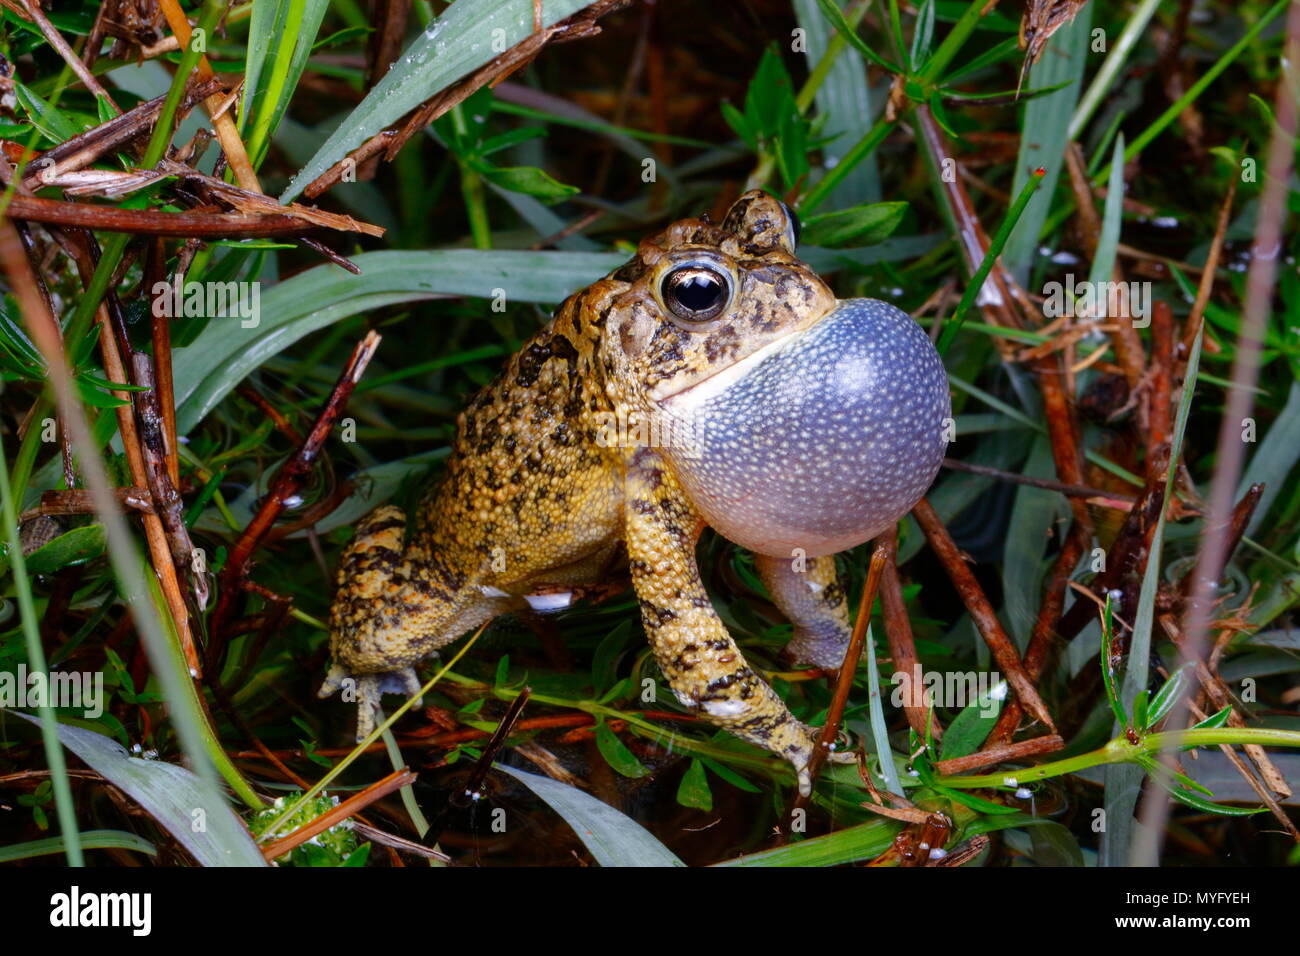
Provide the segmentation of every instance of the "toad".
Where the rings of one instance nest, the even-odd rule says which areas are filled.
[[[805,795],[818,731],[800,721],[745,658],[712,605],[697,568],[695,546],[706,524],[755,553],[755,566],[776,605],[794,626],[787,653],[797,663],[835,671],[851,638],[847,603],[833,555],[874,537],[906,513],[931,484],[943,455],[950,404],[945,371],[927,336],[901,310],[872,299],[841,300],[795,253],[799,222],[782,202],[756,189],[740,196],[719,225],[702,218],[681,220],[641,242],[632,261],[570,297],[462,412],[446,469],[410,518],[395,506],[380,507],[362,521],[342,554],[330,619],[332,664],[320,696],[348,687],[359,705],[358,740],[370,734],[382,693],[418,693],[417,662],[501,614],[522,609],[555,611],[621,577],[630,577],[653,654],[676,699],[703,719],[788,760]]]

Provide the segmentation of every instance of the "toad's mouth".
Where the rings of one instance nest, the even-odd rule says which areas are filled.
[[[668,382],[649,391],[648,396],[663,412],[672,415],[684,415],[725,391],[767,359],[779,353],[834,314],[850,300],[836,300],[835,305],[820,316],[793,327],[783,335],[765,344],[743,358],[703,378],[681,385]]]

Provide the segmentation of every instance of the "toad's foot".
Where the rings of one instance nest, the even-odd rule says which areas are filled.
[[[814,629],[795,626],[793,637],[784,649],[784,656],[796,666],[818,668],[833,675],[838,672],[844,659],[847,646],[843,630],[827,628]]]
[[[772,732],[772,736],[763,741],[764,745],[786,757],[794,767],[799,793],[805,798],[811,795],[813,782],[810,771],[810,763],[821,733],[821,728],[810,727],[792,718]],[[854,763],[857,757],[852,752],[830,749],[826,756],[826,763]]]
[[[786,647],[784,656],[797,666],[812,666],[834,673],[839,669],[850,642],[851,635],[845,591],[837,576],[833,557],[819,557],[804,560],[797,565],[789,560],[755,554],[755,565],[773,600],[794,626],[793,638]]]
[[[393,693],[407,698],[416,697],[413,706],[419,707],[422,703],[421,683],[412,666],[386,672],[354,675],[340,664],[334,663],[317,693],[321,699],[341,690],[343,701],[358,703],[356,740],[361,741],[370,735],[376,726],[375,720],[383,693]]]

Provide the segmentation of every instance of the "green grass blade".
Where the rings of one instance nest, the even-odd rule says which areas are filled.
[[[993,238],[979,267],[967,282],[966,289],[953,315],[942,327],[937,347],[940,354],[944,355],[959,332],[968,313],[993,266],[1044,178],[1041,166],[1025,183]]]
[[[817,0],[793,0],[799,25],[806,31],[807,56],[810,69],[817,70],[823,55],[835,56],[815,94],[816,113],[826,118],[820,134],[832,140],[821,150],[828,165],[833,166],[843,160],[851,144],[860,140],[869,132],[875,113],[865,65],[857,56],[833,55],[847,45],[847,41],[833,31],[820,11]],[[881,187],[875,155],[869,155],[855,166],[831,193],[828,200],[831,209],[840,209],[880,201]]]
[[[0,442],[0,506],[3,512],[5,542],[30,666],[34,672],[47,673],[46,659],[39,632],[39,619],[35,610],[30,582],[20,541],[16,504],[9,480],[6,456]],[[84,862],[66,764],[58,739],[58,724],[52,707],[47,700],[38,707],[39,724],[56,806],[56,814],[62,833],[68,866],[81,867]]]
[[[1017,488],[1003,550],[1002,573],[1004,601],[1003,611],[1011,636],[1023,654],[1037,620],[1041,591],[1040,585],[1046,568],[1045,555],[1052,527],[1060,512],[1061,499],[1057,493],[1025,485]],[[1036,477],[1052,478],[1056,475],[1049,438],[1040,434],[1036,439],[1029,459],[1022,470],[1023,474]]]
[[[1158,7],[1160,0],[1142,0],[1138,6],[1128,18],[1122,31],[1111,47],[1104,62],[1076,107],[1068,127],[1068,139],[1073,140],[1078,138],[1105,96],[1114,90],[1116,77]]]
[[[328,0],[260,0],[254,4],[246,55],[245,96],[241,104],[239,128],[244,133],[252,117],[251,131],[245,133],[247,153],[254,168],[259,167],[266,154],[273,134],[285,112],[308,60],[320,26],[329,5]]]
[[[602,867],[682,867],[686,864],[639,824],[608,805],[576,788],[545,777],[495,763],[496,769],[516,779],[563,817]]]
[[[1122,162],[1113,162],[1104,209],[1100,234],[1089,278],[1095,289],[1102,283],[1110,281],[1114,270],[1122,223],[1124,187]],[[1114,159],[1118,161],[1124,154],[1124,138],[1122,132],[1117,135],[1113,150]]]
[[[280,197],[285,203],[300,194],[304,187],[355,148],[446,87],[528,37],[533,31],[533,5],[531,0],[458,0],[423,32],[290,183]],[[543,5],[543,26],[549,26],[587,7],[589,0],[552,0]]]
[[[881,771],[881,775],[890,791],[901,796],[904,792],[894,761],[884,713],[884,697],[882,693],[874,635],[868,623],[863,654],[866,659],[869,691],[869,711],[873,740]]]
[[[158,851],[153,844],[133,833],[117,830],[95,830],[79,833],[80,846],[84,849],[124,849],[156,856]],[[66,842],[61,835],[43,839],[0,847],[0,864],[67,852]]]
[[[1021,136],[1011,194],[1017,196],[1037,168],[1042,167],[1047,170],[1043,187],[1033,199],[1007,243],[1003,255],[1003,264],[1022,286],[1028,281],[1043,224],[1046,220],[1064,163],[1070,115],[1078,98],[1084,70],[1089,54],[1089,32],[1092,8],[1089,4],[1080,11],[1073,22],[1061,28],[1051,37],[1042,56],[1029,72],[1028,84],[1030,88],[1067,84],[1054,93],[1031,100],[1025,105],[1021,125]]]
[[[770,850],[750,854],[716,864],[717,867],[773,867],[836,866],[876,857],[889,848],[900,825],[888,820],[873,820],[866,823],[843,829],[827,835],[813,838]]]
[[[141,806],[204,866],[267,866],[266,862],[239,817],[235,815],[222,795],[188,769],[168,762],[134,757],[116,741],[99,733],[64,724],[57,727],[60,741],[90,767]],[[26,720],[36,723],[35,718],[11,711]]]

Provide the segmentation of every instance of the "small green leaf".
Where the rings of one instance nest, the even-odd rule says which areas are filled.
[[[121,658],[112,648],[105,646],[104,651],[108,668],[114,673],[118,687],[117,694],[128,703],[137,703],[137,698],[134,689],[134,684],[129,671]]]
[[[1119,701],[1115,687],[1115,676],[1111,668],[1113,624],[1113,614],[1110,595],[1108,594],[1102,610],[1101,633],[1101,666],[1103,683],[1107,698],[1119,726],[1127,726],[1127,717]]]
[[[512,147],[529,140],[546,136],[547,132],[545,126],[522,126],[510,130],[502,134],[484,139],[479,145],[477,155],[482,158],[502,150]]]
[[[574,195],[580,191],[577,187],[561,183],[539,168],[523,166],[515,167],[497,167],[480,160],[471,162],[471,166],[490,182],[504,189],[529,195],[546,204],[553,204]]]
[[[803,222],[801,241],[809,245],[833,248],[858,247],[875,244],[883,241],[898,227],[908,207],[908,202],[894,201],[859,205],[846,209],[810,217]]]
[[[643,765],[602,719],[596,726],[596,740],[598,748],[605,760],[620,775],[634,779],[650,775],[650,770]]]
[[[1141,726],[1140,730],[1155,726],[1168,714],[1181,694],[1193,666],[1190,662],[1177,669],[1157,693],[1149,708],[1146,724]]]
[[[974,752],[988,735],[997,719],[1005,696],[1005,683],[998,685],[1002,688],[1003,696],[995,699],[982,695],[961,710],[944,734],[941,753],[944,760],[966,756]]]
[[[373,844],[367,842],[363,844],[349,855],[340,865],[343,867],[358,868],[365,866],[369,856],[371,848]]]
[[[1206,799],[1182,787],[1171,787],[1169,791],[1171,795],[1180,802],[1192,808],[1206,812],[1229,816],[1250,816],[1265,812],[1267,808],[1261,807],[1252,808],[1236,807],[1216,803]]]
[[[121,399],[87,381],[83,377],[79,377],[74,381],[82,402],[87,405],[96,408],[110,408],[123,407],[129,405],[130,401],[126,399]]]
[[[704,766],[699,759],[692,759],[679,785],[676,797],[678,803],[683,806],[699,809],[707,812],[712,810],[713,801]]]
[[[1019,812],[1016,808],[993,802],[964,791],[945,787],[937,783],[931,783],[931,788],[952,800],[983,814],[1014,814]]]
[[[42,135],[56,143],[61,143],[80,134],[84,127],[80,126],[66,114],[53,106],[20,82],[14,82],[14,91],[18,103],[27,114],[32,123],[41,131]]]
[[[102,525],[94,524],[73,529],[53,539],[26,557],[28,573],[49,574],[68,566],[85,563],[102,555],[105,549],[105,539]]]
[[[752,793],[762,793],[761,789],[725,765],[706,757],[701,757],[700,760],[707,769],[723,780],[742,791]]]
[[[917,12],[910,58],[914,69],[919,69],[929,59],[935,14],[934,0],[924,0]]]
[[[1147,717],[1149,708],[1150,698],[1150,691],[1143,690],[1133,699],[1132,716],[1132,727],[1140,732],[1145,731],[1149,725]]]
[[[794,99],[790,76],[774,45],[769,45],[764,51],[758,67],[748,87],[745,104],[745,116],[761,138],[770,139],[780,132],[782,122]]]
[[[617,682],[598,699],[597,703],[605,705],[628,694],[631,687],[631,678],[624,678]]]
[[[1230,704],[1216,713],[1207,717],[1203,720],[1194,725],[1193,729],[1212,728],[1217,728],[1225,726],[1232,712],[1232,708]],[[1194,748],[1184,748],[1187,749],[1196,749]]]
[[[896,64],[879,55],[862,39],[848,22],[835,0],[817,0],[823,14],[831,25],[860,53],[872,62],[893,74],[906,72]]]
[[[780,122],[778,134],[775,140],[777,164],[786,188],[791,190],[810,170],[808,156],[807,123],[798,113],[791,99],[788,110]]]
[[[594,686],[598,694],[602,694],[615,683],[618,661],[631,637],[631,620],[624,620],[614,627],[598,645],[593,655],[591,671]]]
[[[753,150],[757,150],[759,146],[757,133],[750,124],[746,116],[728,101],[724,101],[719,104],[724,119],[737,135]]]

